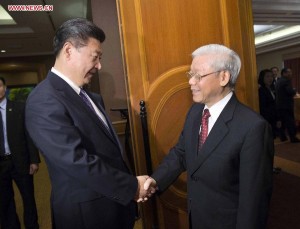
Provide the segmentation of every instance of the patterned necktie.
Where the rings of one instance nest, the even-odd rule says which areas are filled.
[[[0,106],[0,155],[5,155],[5,151],[4,140],[4,130],[3,125],[2,114],[1,109],[2,109]]]
[[[208,133],[208,120],[211,115],[210,114],[208,109],[205,109],[202,116],[201,125],[201,131],[199,136],[198,151],[199,152],[205,141],[207,137]]]
[[[111,134],[110,128],[109,127],[107,123],[105,123],[107,122],[103,120],[104,118],[103,116],[103,118],[99,116],[92,105],[92,104],[89,99],[87,94],[86,93],[83,89],[80,89],[80,93],[79,94],[80,96],[88,107],[95,113],[103,125],[107,129],[110,134]]]

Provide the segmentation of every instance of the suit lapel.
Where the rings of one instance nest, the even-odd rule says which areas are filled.
[[[192,167],[191,174],[192,174],[197,171],[202,164],[212,155],[215,149],[220,143],[222,141],[229,131],[229,129],[227,123],[228,122],[232,119],[233,114],[237,101],[235,96],[234,93],[231,99],[230,99],[228,103],[223,110],[217,120],[209,134],[200,152],[199,151],[198,159],[197,159]]]
[[[201,123],[202,115],[204,107],[204,106],[205,105],[201,106],[199,110],[195,113],[195,118],[193,120],[192,126],[192,130],[191,149],[194,161],[197,159],[198,144],[199,140],[199,132]]]
[[[101,121],[100,122],[102,126],[109,135],[114,137],[114,138],[121,148],[121,145],[118,139],[116,132],[115,132],[111,122],[110,121],[110,120],[107,115],[104,109],[100,103],[100,101],[98,102],[93,96],[93,95],[88,92],[87,93],[97,107],[104,116],[106,120],[108,126],[110,130],[110,134],[107,129]],[[99,122],[99,118],[97,116],[97,118]]]
[[[7,98],[6,111],[6,126],[7,132],[9,132],[8,130],[15,129],[9,126],[13,123],[13,116],[12,118],[13,114],[13,103],[9,100]]]
[[[83,101],[80,97],[65,81],[55,74],[51,72],[49,72],[48,76],[49,80],[55,89],[64,97],[70,102],[72,103],[81,110],[85,110],[87,114],[92,120],[113,142],[118,144],[119,145],[115,138],[114,138],[112,134],[109,133],[107,129],[104,125],[99,119],[97,115],[93,112],[90,109]],[[106,120],[108,118],[107,117],[103,111],[97,106],[105,116]],[[96,104],[98,103],[93,102]]]
[[[91,112],[90,108],[84,103],[80,97],[65,81],[55,74],[51,72],[49,72],[47,77],[54,88],[64,97],[70,102],[80,109],[84,109],[89,116],[92,120],[99,128],[99,130],[103,131],[112,142],[117,145],[120,150],[122,158],[123,158],[128,168],[130,169],[130,165],[127,157],[123,150],[122,146],[116,133],[114,130],[109,118],[107,117],[106,113],[103,108],[98,102],[90,93],[88,94],[100,111],[102,112],[106,119],[111,131],[111,133],[109,133],[107,129],[101,121],[100,121],[98,116],[93,112]]]
[[[127,157],[127,156],[123,150],[122,146],[120,142],[116,132],[115,132],[111,122],[106,113],[100,102],[101,101],[96,100],[92,94],[88,92],[87,92],[89,96],[93,101],[100,111],[101,111],[105,118],[110,129],[111,133],[108,133],[108,132],[107,128],[103,126],[105,124],[102,124],[103,128],[105,128],[106,131],[111,137],[112,135],[115,141],[118,145],[121,152],[122,157],[126,164],[129,169],[131,170],[129,161]]]

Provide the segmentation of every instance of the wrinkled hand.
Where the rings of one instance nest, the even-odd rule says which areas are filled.
[[[155,193],[158,188],[156,184],[156,182],[153,178],[149,177],[148,177],[146,181],[144,183],[143,188],[147,193],[147,195],[142,198],[139,199],[138,202],[144,202],[148,200],[148,198],[149,198]]]
[[[158,190],[157,184],[155,180],[151,177],[148,177],[148,178],[144,184],[144,190],[145,190],[152,193],[152,194],[156,192],[156,190]]]
[[[29,174],[32,175],[38,172],[39,166],[38,164],[30,164]]]
[[[150,180],[150,177],[146,175],[142,176],[137,176],[138,184],[138,189],[135,197],[135,201],[139,202],[143,202],[147,200],[151,197],[154,192],[155,194],[156,188],[149,187],[149,184],[147,189],[143,188],[145,187],[145,181],[146,183],[149,178]]]

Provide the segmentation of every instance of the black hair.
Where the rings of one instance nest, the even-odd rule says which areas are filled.
[[[102,29],[101,29],[95,25],[95,24],[88,20],[83,18],[74,18],[76,19],[71,19],[63,23],[58,29],[55,34],[53,41],[54,52],[55,56],[58,56],[65,43],[68,41],[72,42],[73,45],[77,48],[84,46],[87,42],[89,38],[94,38],[100,42],[101,44],[105,39],[105,34]]]
[[[6,82],[4,78],[0,76],[0,81],[4,82],[3,83],[3,85],[6,85]]]
[[[286,68],[286,67],[281,70],[281,75],[283,75],[283,73],[289,72],[287,71],[291,68]]]
[[[272,71],[269,69],[263,69],[265,70],[261,70],[259,74],[258,83],[260,86],[265,87],[264,78],[267,73],[271,73],[272,75]]]

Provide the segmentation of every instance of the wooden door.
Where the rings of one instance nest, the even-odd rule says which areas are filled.
[[[146,102],[152,164],[155,169],[171,147],[176,143],[184,122],[186,114],[192,102],[192,97],[185,72],[189,70],[191,62],[191,53],[200,46],[211,43],[217,43],[224,44],[233,49],[240,55],[243,64],[236,91],[240,100],[254,108],[258,108],[255,57],[255,51],[253,33],[251,0],[121,0],[117,0],[118,5],[120,29],[121,34],[129,107],[129,112],[136,168],[137,174],[146,174],[146,167],[140,118],[140,99]],[[166,191],[156,198],[156,209],[152,210],[155,206],[150,202],[142,205],[142,210],[144,222],[144,228],[153,228],[154,218],[153,214],[157,214],[159,228],[181,229],[188,228],[186,197],[186,174],[182,174],[176,182]]]

